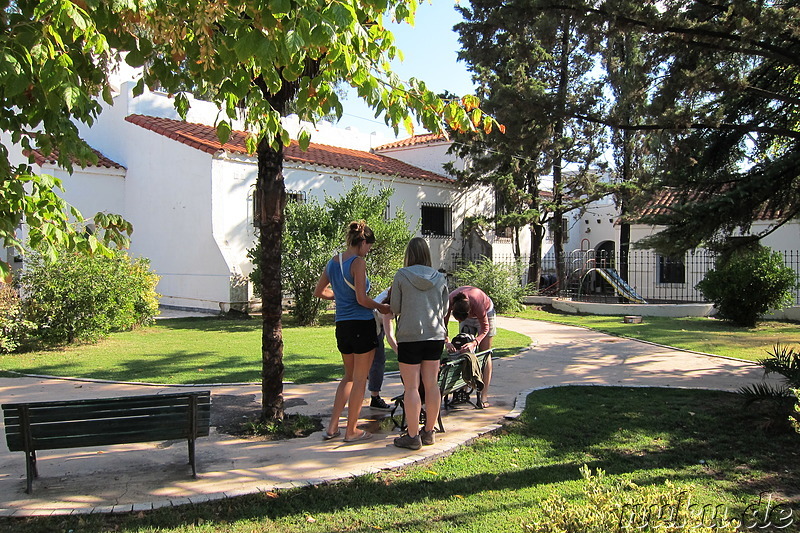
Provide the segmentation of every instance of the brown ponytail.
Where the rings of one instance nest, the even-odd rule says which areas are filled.
[[[367,223],[363,220],[352,221],[348,226],[348,230],[346,240],[348,247],[353,246],[357,246],[363,242],[371,243],[375,243],[375,237],[373,231],[365,224]]]

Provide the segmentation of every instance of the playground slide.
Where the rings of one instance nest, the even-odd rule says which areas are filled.
[[[647,303],[626,281],[622,279],[618,272],[612,268],[596,268],[595,270],[614,288],[617,293],[635,303]]]

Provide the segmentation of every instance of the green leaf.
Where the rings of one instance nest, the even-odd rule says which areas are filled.
[[[294,61],[286,66],[282,73],[284,80],[291,83],[295,81],[301,76],[304,69],[304,64],[297,61],[297,56],[293,57]]]
[[[302,36],[300,32],[293,30],[289,30],[286,35],[285,41],[287,50],[292,57],[296,55],[301,53],[306,45],[306,43]]]
[[[352,6],[338,2],[334,2],[324,11],[324,16],[334,22],[334,30],[336,33],[349,28],[357,22],[357,16]]]
[[[141,96],[144,92],[145,85],[144,80],[145,79],[141,78],[136,82],[132,90],[132,94],[134,97],[137,96]]]
[[[146,57],[135,48],[127,53],[125,58],[125,62],[129,65],[133,67],[140,67],[144,65],[146,61]]]
[[[188,98],[184,93],[180,93],[175,96],[174,106],[180,117],[185,121],[190,105]]]
[[[254,154],[257,149],[257,140],[253,135],[248,135],[245,140],[246,149],[249,154]]]
[[[302,151],[307,151],[309,147],[310,143],[310,139],[311,137],[309,131],[305,130],[301,130],[298,138],[298,142],[300,147]]]
[[[82,94],[79,88],[73,86],[69,86],[65,88],[63,98],[64,96],[64,102],[68,110],[72,110],[76,104],[80,101]]]
[[[12,278],[12,271],[11,267],[8,263],[4,261],[0,261],[0,277],[4,283],[10,283]]]
[[[223,121],[218,122],[216,129],[217,136],[219,141],[223,145],[228,142],[232,130],[230,125],[227,121],[223,120]]]
[[[111,87],[108,85],[104,85],[102,93],[102,97],[105,102],[110,105],[113,105],[113,97],[111,93]]]
[[[255,51],[259,48],[264,36],[261,32],[248,28],[242,30],[243,34],[238,35],[236,43],[234,46],[234,51],[238,60],[244,62],[253,56]]]
[[[291,0],[271,0],[269,7],[270,12],[272,16],[279,19],[284,17],[290,13],[291,9]]]
[[[406,4],[400,2],[395,9],[395,18],[397,22],[402,22],[408,18],[411,14]]]

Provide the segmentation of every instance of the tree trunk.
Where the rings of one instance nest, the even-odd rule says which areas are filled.
[[[564,255],[563,242],[563,231],[562,220],[564,215],[563,206],[562,161],[562,152],[561,145],[564,135],[566,107],[569,73],[569,40],[571,23],[568,16],[563,17],[561,31],[561,48],[559,80],[556,104],[557,108],[556,113],[558,117],[554,130],[554,154],[552,176],[553,174],[553,200],[554,204],[553,221],[553,230],[554,252],[556,263],[556,272],[560,290],[564,289],[566,282],[566,276],[563,259]]]
[[[539,283],[541,278],[542,268],[542,244],[545,232],[544,227],[540,224],[530,224],[530,250],[528,272],[528,283],[534,284],[534,287],[540,288]]]
[[[620,230],[620,246],[618,267],[621,278],[627,282],[629,278],[629,273],[628,269],[631,232],[631,226],[626,220],[629,193],[626,191],[621,195],[620,208],[621,223]],[[628,184],[632,179],[633,141],[632,134],[629,130],[625,130],[622,134],[622,179],[623,183]]]
[[[286,199],[285,185],[282,174],[283,154],[283,146],[276,150],[271,147],[269,138],[262,138],[257,148],[258,162],[258,174],[255,193],[258,207],[258,221],[260,229],[262,316],[263,323],[262,336],[262,420],[282,420],[284,416],[283,391],[283,378],[284,372],[283,357],[282,321],[281,245]]]
[[[620,246],[619,269],[619,273],[622,279],[627,282],[629,279],[629,259],[630,245],[631,227],[629,223],[623,222],[622,221],[620,231]],[[624,208],[622,213],[624,216]]]

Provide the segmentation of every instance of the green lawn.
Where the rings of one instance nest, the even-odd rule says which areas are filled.
[[[57,349],[16,354],[0,355],[0,370],[37,374],[170,384],[259,382],[261,367],[261,323],[259,319],[235,320],[212,317],[158,320],[155,325],[129,332],[115,333],[100,342]],[[342,370],[341,356],[336,349],[333,324],[329,316],[323,326],[298,328],[288,318],[283,327],[285,380],[300,383],[324,382],[340,378]],[[517,353],[531,343],[528,337],[511,331],[499,330],[494,342],[495,355],[501,357]],[[396,355],[387,347],[387,371],[398,370]]]
[[[630,480],[642,486],[663,485],[666,479],[689,491],[686,501],[738,518],[750,506],[749,520],[770,516],[774,529],[765,529],[763,521],[741,531],[797,531],[800,487],[800,436],[794,433],[768,434],[759,429],[762,412],[742,408],[741,399],[733,393],[694,390],[604,387],[566,387],[533,392],[528,399],[527,408],[519,421],[433,462],[332,484],[233,498],[214,502],[119,515],[93,515],[20,519],[0,518],[0,531],[19,533],[69,532],[258,533],[386,532],[391,533],[501,533],[534,531],[525,527],[547,521],[540,504],[550,496],[559,495],[585,506],[579,472],[582,465],[605,470],[611,480]],[[773,510],[779,503],[795,524],[785,528],[787,520],[766,511],[768,500]],[[671,532],[696,531],[678,524]],[[639,531],[635,526],[617,531]]]
[[[775,321],[760,321],[755,329],[739,328],[720,320],[708,318],[678,318],[644,317],[641,324],[623,324],[623,316],[577,315],[547,311],[538,306],[526,306],[525,311],[515,314],[516,317],[554,322],[585,327],[618,336],[634,338],[690,350],[756,361],[766,356],[766,351],[777,343],[800,346],[800,324],[796,323]]]

